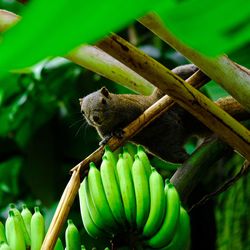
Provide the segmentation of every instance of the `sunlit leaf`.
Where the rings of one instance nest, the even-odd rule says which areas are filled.
[[[120,29],[148,11],[159,5],[162,1],[144,1],[140,0],[136,1],[129,0],[124,2],[110,0],[106,1],[83,1],[79,0],[69,1],[63,1],[57,0],[53,1],[45,0],[33,0],[27,5],[27,9],[22,14],[22,19],[19,23],[4,34],[4,38],[0,48],[0,53],[1,57],[0,66],[1,71],[24,67],[31,65],[48,56],[55,55],[64,55],[79,44],[88,42],[89,43],[93,42],[101,38],[110,32]]]
[[[196,0],[188,0],[184,1],[178,1],[172,8],[161,12],[160,14],[167,26],[175,35],[185,43],[205,54],[213,56],[223,53],[226,53],[237,48],[250,40],[250,6],[249,1],[241,0],[223,0],[219,1],[203,0],[204,1]]]

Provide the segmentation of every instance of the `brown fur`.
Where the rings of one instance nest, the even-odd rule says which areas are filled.
[[[104,87],[99,90],[88,95],[81,100],[81,110],[87,121],[90,125],[95,127],[99,135],[104,139],[117,132],[118,132],[134,120],[164,94],[161,91],[157,89],[149,96],[125,94],[112,94]],[[149,151],[165,160],[172,162],[179,163],[183,162],[188,156],[183,147],[184,143],[191,133],[203,127],[199,122],[192,118],[190,114],[176,104],[168,112],[162,115],[131,139],[132,141],[145,146]],[[173,70],[177,74],[184,79],[188,78],[192,74],[198,69],[194,66],[189,64],[186,68],[182,66],[182,70],[178,70],[179,67]]]

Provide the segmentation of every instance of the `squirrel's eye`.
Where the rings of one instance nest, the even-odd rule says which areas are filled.
[[[106,105],[107,102],[106,101],[103,97],[101,100],[101,103],[104,105]]]
[[[85,113],[82,109],[81,111],[82,115],[85,115]]]

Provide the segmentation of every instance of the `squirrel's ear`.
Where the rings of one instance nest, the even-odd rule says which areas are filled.
[[[102,95],[103,95],[107,98],[109,98],[109,92],[107,88],[106,87],[102,87],[100,91]]]
[[[83,98],[79,98],[80,106],[82,105]]]

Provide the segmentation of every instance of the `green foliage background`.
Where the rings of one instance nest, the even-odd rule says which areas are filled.
[[[95,131],[83,121],[80,111],[78,99],[96,90],[105,85],[113,92],[120,93],[130,93],[129,90],[59,57],[54,57],[43,61],[24,74],[6,74],[0,83],[0,217],[5,218],[8,205],[11,201],[17,204],[26,203],[31,207],[41,203],[48,224],[69,178],[68,171],[76,164],[98,147],[99,138]],[[250,202],[249,176],[246,176],[230,189],[222,194],[213,201],[212,208],[209,215],[214,220],[215,226],[210,225],[198,223],[205,239],[209,240],[208,234],[214,240],[209,249],[240,249],[245,250],[250,249],[250,218],[247,212]],[[186,59],[172,49],[138,23],[133,23],[130,27],[120,30],[120,35],[129,40],[128,31],[132,26],[136,30],[139,43],[139,47],[169,68],[187,63]],[[213,177],[208,176],[202,185],[205,193],[211,191],[214,185],[218,185],[224,181],[241,167],[242,158],[233,152],[215,165],[216,170]],[[249,27],[244,26],[242,39],[230,50],[229,57],[240,64],[250,68],[249,54],[250,50],[249,41],[244,34]],[[223,51],[228,38],[220,40],[216,47],[213,43],[217,34],[222,35],[221,29],[216,29],[204,46],[204,37],[193,33],[187,39],[191,39],[194,46],[198,44],[203,44],[202,49],[212,54]],[[215,100],[228,94],[215,83],[211,81],[202,91]],[[0,0],[0,9],[6,9],[18,14],[26,7],[15,1]],[[79,218],[79,210],[77,199],[69,216],[78,224],[78,228],[82,228]],[[193,249],[206,249],[199,235],[193,234]],[[86,245],[96,245],[82,229],[83,241]],[[189,151],[193,150],[195,144],[191,141],[186,146]],[[202,214],[196,221],[206,217],[206,204]],[[183,24],[183,19],[180,23],[172,14],[171,19],[177,22],[177,26]],[[193,15],[189,25],[196,23],[198,19]],[[205,23],[212,19],[209,15],[203,18]],[[185,9],[181,8],[177,16],[183,14]],[[229,6],[225,13],[229,13]],[[233,1],[228,1],[228,6]],[[217,12],[215,19],[219,17]],[[187,7],[184,12],[188,13]],[[29,51],[24,51],[24,55]],[[22,57],[17,59],[22,61]]]

